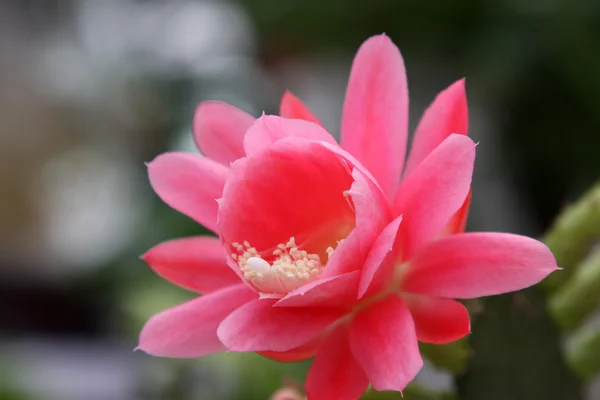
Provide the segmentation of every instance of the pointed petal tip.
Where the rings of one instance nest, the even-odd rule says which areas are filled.
[[[391,42],[393,43],[390,37],[384,32],[381,33],[376,35],[374,35],[372,36],[365,41],[366,42],[372,40],[378,40],[384,42]]]
[[[286,89],[283,94],[281,99],[281,103],[282,102],[287,99],[292,98],[296,98],[296,97],[290,90]]]
[[[362,43],[361,47],[366,46],[382,46],[385,50],[385,48],[394,49],[398,52],[400,52],[398,47],[389,36],[385,32],[380,34],[371,36]]]
[[[153,163],[154,165],[156,161],[160,156],[160,154],[159,154],[150,161],[148,161],[144,162],[144,164],[149,171],[153,166]]]

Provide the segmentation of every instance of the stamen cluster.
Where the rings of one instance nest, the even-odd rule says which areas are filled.
[[[252,282],[263,293],[285,294],[305,284],[318,278],[324,268],[319,255],[299,249],[295,242],[295,238],[291,237],[287,243],[280,243],[272,253],[274,260],[270,263],[262,257],[256,249],[247,241],[231,244],[237,253],[232,254],[232,258],[237,262],[245,278]],[[326,251],[329,258],[335,249],[330,247]]]

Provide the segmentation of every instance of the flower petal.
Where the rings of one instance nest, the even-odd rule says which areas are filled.
[[[403,299],[410,311],[415,325],[417,337],[420,342],[439,344],[446,344],[457,340],[470,333],[470,319],[469,314],[464,305],[457,301],[448,299],[414,295],[403,295]]]
[[[306,390],[308,397],[312,400],[329,400],[333,399],[358,400],[368,387],[369,382],[365,374],[353,356],[349,344],[347,326],[342,325],[336,328],[330,335],[317,353],[314,361],[307,375],[306,384]]]
[[[344,310],[329,308],[296,308],[272,307],[276,300],[262,299],[250,302],[232,313],[222,322],[218,329],[218,337],[229,350],[242,352],[249,351],[267,351],[284,352],[300,346],[314,338],[331,324],[344,315]]]
[[[197,108],[194,117],[193,128],[195,141],[200,151],[208,157],[228,167],[230,163],[240,158],[245,156],[243,144],[244,135],[255,119],[253,116],[227,103],[216,101],[207,101],[200,104]]]
[[[350,346],[355,357],[367,376],[374,389],[379,391],[386,390],[402,391],[406,386],[416,375],[423,365],[418,346],[414,323],[409,311],[399,296],[391,295],[385,299],[368,307],[357,314],[353,320],[350,333]]]
[[[472,196],[472,190],[470,190],[463,204],[460,208],[452,217],[446,226],[441,233],[440,236],[447,236],[465,232],[467,224],[467,220]]]
[[[379,235],[369,253],[362,269],[358,293],[358,298],[362,298],[367,292],[375,291],[382,286],[392,278],[393,269],[399,251],[399,247],[397,238],[402,216],[399,216],[387,225],[381,234]]]
[[[452,217],[463,204],[469,192],[474,165],[475,151],[475,145],[471,139],[465,136],[453,134],[444,140],[418,167],[407,179],[403,181],[394,202],[394,215],[403,214],[403,221],[401,226],[403,237],[403,244],[402,253],[404,259],[409,259],[416,251],[442,231]]]
[[[352,307],[356,302],[356,293],[360,276],[359,270],[350,272],[314,281],[306,284],[288,294],[276,303],[274,307],[313,307],[317,306],[330,307]]]
[[[356,226],[343,242],[338,245],[321,276],[325,278],[362,268],[362,267],[372,245],[391,218],[388,204],[378,187],[357,169],[353,169],[352,175],[354,181],[350,189],[347,193],[351,198],[356,214]]]
[[[354,60],[350,76],[343,110],[341,142],[343,148],[354,155],[376,178],[389,199],[394,195],[399,183],[406,150],[408,122],[408,93],[404,63],[399,50],[386,35],[373,36],[362,44]]]
[[[256,293],[243,284],[238,284],[204,295],[155,315],[146,323],[140,334],[138,348],[154,356],[185,358],[193,358],[217,352],[225,349],[216,334],[217,328],[223,319],[237,308],[257,297]]]
[[[448,298],[473,298],[499,294],[522,289],[537,283],[554,271],[558,269],[555,258],[547,246],[537,240],[522,236],[504,233],[467,233],[447,237],[434,242],[425,247],[412,261],[403,278],[402,290],[408,292]]]
[[[154,247],[142,256],[143,260],[160,276],[171,282],[184,288],[202,293],[211,292],[233,284],[239,284],[240,280],[236,273],[227,265],[224,251],[219,239],[212,237],[203,236],[177,239],[164,242]]]
[[[185,153],[165,153],[160,155],[147,165],[150,182],[154,190],[163,201],[176,210],[192,218],[210,230],[217,232],[217,204],[216,199],[221,196],[228,170],[223,166],[207,158]]]
[[[298,245],[308,252],[321,252],[340,239],[339,231],[350,231],[354,223],[354,213],[343,194],[352,186],[352,177],[346,166],[340,162],[338,156],[316,142],[296,137],[288,137],[278,141],[259,156],[239,160],[233,163],[219,206],[219,221],[220,233],[224,241],[228,243],[249,241],[259,252],[270,250],[270,255],[278,243],[287,243],[292,236]],[[317,126],[301,120],[286,120],[276,117],[280,120]]]
[[[258,352],[258,354],[276,361],[283,362],[296,362],[312,358],[323,343],[326,335],[322,334],[309,341],[295,348],[284,352],[264,351]]]
[[[468,131],[468,111],[467,100],[465,90],[465,80],[461,79],[453,84],[443,91],[439,93],[433,102],[425,112],[416,128],[410,152],[404,173],[405,178],[411,172],[445,139],[451,134],[458,134],[467,135]]]
[[[249,128],[244,139],[244,147],[248,157],[253,157],[270,148],[272,144],[281,139],[288,137],[294,137],[306,139],[314,141],[323,141],[328,143],[337,145],[335,139],[322,127],[312,122],[299,119],[288,119],[270,115],[263,115]]]
[[[290,119],[301,119],[307,121],[312,122],[321,126],[324,126],[319,120],[303,102],[289,91],[286,91],[281,99],[279,116]]]
[[[268,399],[271,400],[306,400],[306,398],[296,390],[295,390],[291,388],[283,388],[278,390]]]

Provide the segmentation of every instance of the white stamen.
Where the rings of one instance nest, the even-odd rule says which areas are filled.
[[[269,272],[271,268],[270,264],[266,261],[263,259],[259,257],[250,257],[247,261],[247,265],[251,271],[256,273],[265,274]]]
[[[278,244],[273,253],[274,259],[270,262],[264,259],[262,255],[245,240],[243,244],[235,243],[230,244],[237,252],[230,255],[236,261],[245,277],[262,293],[269,293],[286,294],[309,282],[318,278],[325,266],[321,262],[319,255],[309,253],[305,250],[300,250],[295,243],[295,239],[291,237],[287,243]],[[327,251],[328,257],[335,251],[331,246]]]

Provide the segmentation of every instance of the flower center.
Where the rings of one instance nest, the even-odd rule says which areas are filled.
[[[246,241],[242,243],[232,243],[232,247],[238,252],[232,254],[232,258],[236,261],[246,279],[254,285],[260,293],[284,295],[318,278],[325,267],[320,256],[298,248],[292,236],[288,242],[279,244],[268,259],[263,258],[256,249]],[[335,250],[329,246],[326,250],[329,259]]]

